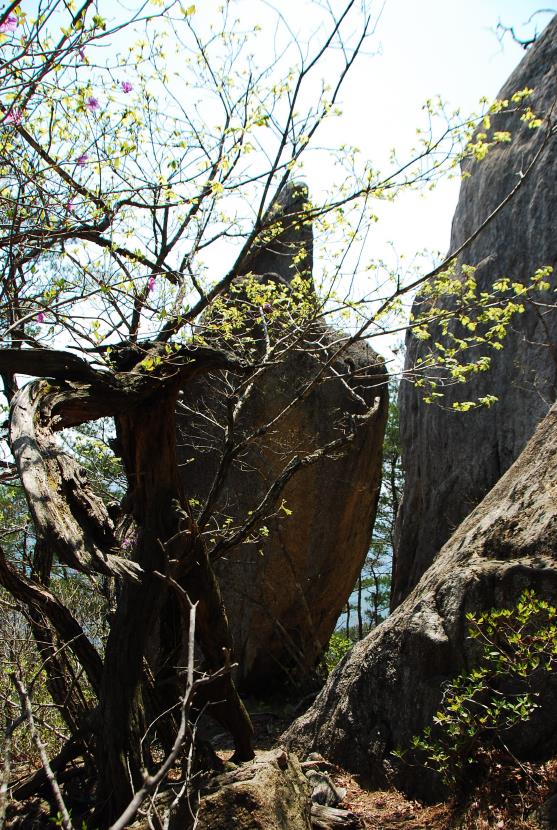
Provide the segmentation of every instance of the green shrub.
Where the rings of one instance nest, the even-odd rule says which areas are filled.
[[[467,614],[469,627],[468,636],[478,643],[478,663],[469,671],[461,674],[447,684],[444,691],[441,706],[433,718],[433,725],[412,739],[412,749],[421,757],[425,756],[424,766],[435,769],[447,785],[454,787],[462,782],[465,768],[497,746],[505,748],[504,739],[506,733],[521,722],[527,721],[539,706],[537,693],[533,688],[533,682],[551,671],[557,659],[557,610],[531,591],[525,590],[514,608],[493,609],[480,615]],[[394,754],[403,759],[407,752],[398,750]]]
[[[336,630],[331,636],[327,650],[324,655],[323,662],[328,675],[331,672],[342,658],[353,646],[353,641],[340,632]]]

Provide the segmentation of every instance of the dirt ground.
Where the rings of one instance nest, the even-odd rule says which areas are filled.
[[[340,806],[351,811],[360,817],[366,830],[448,830],[453,827],[450,822],[451,809],[446,805],[425,806],[408,799],[401,793],[394,790],[384,791],[369,791],[360,787],[355,777],[337,767],[333,767],[329,772],[335,784],[347,790],[346,797]],[[254,739],[256,754],[276,747],[280,736],[293,720],[292,713],[279,707],[274,711],[272,707],[268,708],[253,704],[247,704],[254,727]],[[205,739],[209,739],[221,760],[228,761],[233,753],[233,746],[229,735],[221,732],[209,722],[205,725],[209,731],[203,735]]]
[[[394,790],[388,791],[369,791],[360,787],[355,777],[340,768],[334,768],[331,777],[337,785],[347,789],[346,797],[341,806],[350,810],[361,818],[367,830],[448,830],[450,811],[447,805],[424,806],[408,799],[402,794]],[[289,725],[292,719],[288,714],[279,717],[270,711],[250,712],[255,730],[255,744],[258,751],[269,749],[275,745],[280,735]],[[232,750],[227,746],[226,755]]]
[[[370,791],[361,787],[356,777],[339,768],[334,768],[331,777],[338,786],[346,788],[347,794],[341,806],[358,815],[367,830],[557,830],[557,808],[555,820],[544,821],[540,814],[540,808],[557,789],[557,759],[545,764],[520,764],[512,763],[495,763],[491,775],[461,805],[452,802],[434,805],[424,805],[409,799],[403,794],[395,790]],[[256,748],[262,750],[272,748],[292,720],[287,713],[280,716],[268,710],[250,711],[254,725]]]
[[[366,830],[557,830],[557,794],[555,798],[555,815],[544,821],[539,809],[557,790],[557,759],[547,764],[494,764],[490,775],[462,805],[452,803],[426,805],[410,800],[397,790],[370,791],[361,787],[356,778],[340,768],[333,767],[329,772],[334,782],[347,790],[342,806],[359,816]],[[276,746],[280,735],[292,721],[292,713],[281,711],[277,712],[257,706],[250,711],[254,725],[256,751],[261,752]],[[37,797],[19,805],[11,804],[5,830],[42,830],[53,826],[47,803]],[[207,737],[222,760],[228,760],[232,753],[229,735],[218,732],[218,728],[210,727],[211,734]]]
[[[421,830],[447,830],[450,811],[446,805],[423,806],[416,802],[408,800],[400,793],[394,790],[388,791],[369,791],[361,789],[354,778],[339,769],[333,777],[337,784],[347,789],[347,794],[342,806],[360,816],[367,830]]]

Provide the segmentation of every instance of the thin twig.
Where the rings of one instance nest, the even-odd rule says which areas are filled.
[[[194,650],[196,610],[197,606],[190,602],[188,652],[187,686],[182,699],[180,725],[172,749],[159,769],[154,775],[150,775],[145,772],[143,785],[136,793],[120,817],[110,826],[109,830],[124,830],[133,819],[144,801],[150,794],[154,792],[170,770],[181,750],[189,730],[188,714],[195,694],[199,688],[228,673],[232,667],[228,662],[218,671],[210,675],[194,680],[193,676],[195,651]],[[172,577],[166,577],[169,581],[176,584]]]
[[[26,720],[26,716],[22,713],[19,717],[10,721],[7,725],[4,734],[4,760],[2,778],[0,782],[0,830],[3,830],[5,823],[6,812],[8,801],[8,795],[11,765],[11,759],[12,737],[16,729]]]
[[[44,745],[37,731],[34,720],[30,699],[24,684],[11,672],[10,679],[18,693],[22,711],[28,723],[31,737],[38,751],[47,778],[52,790],[54,798],[60,814],[60,826],[65,830],[75,830],[64,801],[53,771],[50,765],[49,759]]]

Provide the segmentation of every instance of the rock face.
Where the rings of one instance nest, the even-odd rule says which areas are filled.
[[[210,792],[202,797],[195,827],[201,830],[230,830],[234,828],[241,830],[310,830],[311,793],[309,784],[296,757],[281,750],[274,750],[261,754],[252,762],[234,771],[221,775],[215,780]]]
[[[365,344],[352,345],[325,367],[344,336],[320,324],[312,324],[297,347],[285,353],[279,362],[258,375],[234,432],[239,438],[278,418],[262,437],[254,439],[227,467],[207,532],[217,540],[251,514],[294,459],[311,454],[350,431],[359,417],[372,411],[372,416],[356,428],[354,441],[340,451],[326,453],[314,463],[304,465],[286,484],[271,515],[256,525],[252,539],[226,552],[216,567],[233,636],[240,683],[246,690],[268,690],[286,679],[298,679],[312,671],[323,652],[338,617],[354,585],[368,549],[380,484],[382,443],[387,412],[386,372],[381,358]],[[225,448],[228,399],[231,393],[230,378],[216,374],[188,389],[179,421],[184,441],[180,451],[190,492],[195,492],[199,504],[194,506],[199,515],[217,477]],[[304,280],[311,276],[311,230],[306,223],[295,225],[293,220],[307,196],[305,188],[294,185],[271,211],[273,216],[283,216],[282,231],[272,242],[256,249],[247,269],[264,281],[290,285],[301,267]],[[323,375],[308,394],[290,403],[323,369]]]
[[[290,283],[295,276],[299,275],[305,279],[312,280],[313,256],[313,234],[311,221],[304,218],[304,211],[308,198],[308,191],[304,184],[297,182],[292,182],[286,185],[263,219],[263,226],[269,226],[276,222],[280,224],[279,232],[273,231],[273,240],[255,243],[243,273],[251,272],[261,275],[272,273],[277,274],[284,281]]]
[[[440,702],[443,682],[473,665],[474,641],[466,637],[466,614],[497,606],[512,607],[523,589],[531,588],[554,605],[557,598],[557,403],[539,426],[522,454],[477,508],[462,523],[410,595],[387,620],[353,648],[331,675],[326,685],[308,712],[294,723],[282,739],[301,754],[314,750],[364,777],[373,785],[383,785],[389,765],[396,784],[413,795],[431,800],[442,793],[423,768],[404,765],[393,767],[392,749],[409,747],[411,737],[428,725]],[[557,677],[550,677],[540,689],[539,708],[529,723],[524,725],[506,742],[516,755],[523,758],[545,758],[557,753]]]
[[[526,303],[525,313],[516,317],[500,352],[492,352],[491,371],[475,376],[466,385],[447,388],[443,408],[425,404],[411,382],[401,382],[400,407],[402,457],[406,480],[402,507],[399,513],[392,600],[395,608],[419,580],[451,533],[491,488],[514,461],[556,397],[557,369],[557,313],[551,307]],[[527,87],[535,92],[513,111],[493,117],[492,129],[512,132],[512,142],[495,145],[482,162],[465,163],[465,173],[452,230],[451,251],[456,251],[514,187],[547,136],[546,125],[533,130],[520,118],[528,104],[539,117],[548,116],[554,104],[557,85],[557,16],[505,84],[498,97],[509,100],[512,94]],[[521,189],[495,220],[464,251],[459,262],[477,266],[476,275],[480,289],[487,292],[495,279],[504,276],[523,283],[541,266],[557,266],[557,249],[555,243],[555,216],[557,212],[557,138],[553,135]],[[499,401],[491,408],[462,413],[447,411],[453,401],[474,399],[488,394],[496,395]],[[427,345],[410,335],[407,339],[406,371],[410,373],[417,359],[426,353]],[[553,291],[539,300],[554,306]]]

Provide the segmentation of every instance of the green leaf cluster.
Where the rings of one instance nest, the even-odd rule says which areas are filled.
[[[513,608],[496,608],[480,614],[467,614],[468,637],[477,644],[477,659],[475,665],[452,680],[445,687],[441,705],[433,719],[433,724],[412,739],[411,746],[424,765],[437,771],[445,784],[454,787],[463,780],[466,769],[477,761],[482,752],[498,745],[504,746],[504,737],[513,728],[529,720],[540,704],[536,683],[553,671],[557,658],[557,609],[530,590],[525,590]],[[397,757],[404,758],[407,752],[396,750]]]
[[[334,631],[331,636],[327,650],[324,655],[323,661],[327,674],[331,673],[332,671],[340,661],[350,650],[354,644],[352,640],[339,631]]]
[[[528,306],[538,307],[541,302],[553,302],[552,293],[556,290],[552,266],[543,266],[523,282],[513,281],[503,276],[492,283],[491,290],[480,290],[474,267],[460,264],[444,271],[423,286],[412,318],[413,334],[422,344],[414,368],[416,374],[415,385],[422,389],[424,401],[430,403],[442,401],[446,386],[466,383],[473,375],[490,371],[493,352],[501,350],[508,331],[518,315],[523,314]],[[451,405],[455,411],[466,411],[481,406],[491,406],[496,399],[490,394],[475,400],[454,401]]]

